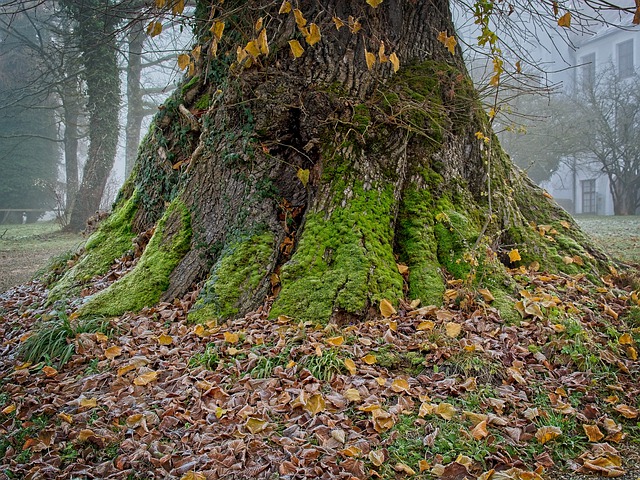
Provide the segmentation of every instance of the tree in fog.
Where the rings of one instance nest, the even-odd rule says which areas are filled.
[[[15,15],[12,21],[13,27],[11,32],[3,32],[0,39],[0,209],[48,209],[53,207],[51,189],[56,180],[59,155],[56,124],[51,95],[43,86],[45,65],[36,57],[30,55],[29,42],[42,43],[45,39],[38,37],[44,33],[37,31],[25,13]],[[6,220],[22,221],[22,212],[17,212],[7,216]],[[38,212],[27,212],[27,221],[34,221],[42,214]],[[1,221],[5,216],[0,214]]]

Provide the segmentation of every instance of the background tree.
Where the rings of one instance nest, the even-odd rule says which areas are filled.
[[[56,122],[49,92],[42,88],[44,65],[31,55],[28,43],[44,41],[38,37],[46,32],[38,32],[25,13],[13,17],[13,31],[4,33],[0,41],[0,115],[0,200],[0,209],[47,209],[52,207],[52,197],[48,186],[55,182],[59,157]],[[10,220],[22,222],[22,211],[11,214],[0,214],[0,220]],[[41,216],[42,212],[27,212],[27,221],[34,221]]]
[[[85,303],[81,313],[116,314],[180,296],[197,284],[202,285],[192,318],[228,318],[257,306],[270,294],[276,296],[270,315],[288,315],[303,320],[344,322],[365,316],[372,306],[406,297],[441,303],[447,279],[454,278],[491,289],[499,308],[513,312],[512,289],[503,268],[535,262],[550,270],[598,272],[606,260],[563,211],[511,165],[491,131],[491,120],[479,103],[457,47],[447,0],[420,2],[396,0],[377,2],[324,0],[280,4],[254,1],[198,2],[195,29],[198,41],[192,51],[178,60],[189,71],[184,82],[158,113],[142,146],[134,172],[120,194],[117,210],[86,245],[86,257],[63,277],[52,292],[52,298],[70,295],[84,280],[107,270],[114,259],[132,249],[131,238],[151,238],[135,269]],[[489,24],[487,8],[476,11],[479,22]],[[496,61],[497,84],[503,67]],[[563,262],[567,255],[581,262]],[[494,41],[487,27],[487,42]]]
[[[608,178],[616,215],[634,215],[640,207],[640,92],[637,87],[640,77],[637,71],[628,78],[620,79],[613,64],[598,75],[591,81],[585,80],[574,96],[565,101],[566,109],[561,119],[566,127],[571,127],[573,135],[567,137],[569,144],[566,151],[576,156],[583,165],[594,167],[602,171]]]

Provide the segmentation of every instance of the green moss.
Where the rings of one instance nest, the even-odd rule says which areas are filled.
[[[199,110],[205,110],[209,107],[211,103],[211,99],[210,95],[207,93],[203,95],[202,95],[195,104],[194,107]]]
[[[272,262],[275,248],[275,240],[272,232],[265,232],[258,235],[254,235],[242,241],[233,242],[223,250],[220,257],[212,269],[211,274],[200,294],[199,298],[188,315],[189,320],[197,322],[213,319],[223,319],[231,317],[239,313],[244,307],[243,302],[254,297],[263,280],[270,272],[269,266]]]
[[[169,277],[171,273],[189,249],[192,234],[191,227],[191,218],[188,209],[179,200],[174,200],[170,205],[157,225],[156,230],[138,263],[132,271],[106,289],[92,297],[80,310],[80,315],[119,315],[127,311],[138,311],[144,307],[153,305],[158,302],[162,294],[169,285]],[[177,231],[172,232],[169,227],[175,223],[179,225]]]
[[[137,192],[136,191],[126,200],[100,225],[98,229],[87,241],[85,245],[85,253],[77,263],[59,280],[51,290],[48,297],[50,302],[64,298],[72,295],[85,283],[95,276],[106,273],[115,260],[122,257],[126,252],[132,248],[132,240],[135,236],[131,226],[133,218],[138,208],[139,201]]]
[[[421,299],[424,304],[442,304],[442,297],[445,287],[437,255],[437,245],[434,230],[434,202],[429,190],[411,187],[404,191],[403,200],[398,218],[397,237],[396,241],[400,252],[400,258],[409,268],[409,289],[408,296],[412,299]]]
[[[314,212],[307,214],[304,230],[297,249],[290,262],[284,266],[281,275],[282,289],[271,310],[272,318],[284,313],[299,320],[322,323],[328,321],[336,309],[355,314],[363,314],[369,306],[385,298],[393,302],[402,297],[402,278],[398,272],[391,243],[393,236],[391,228],[394,211],[393,190],[391,186],[365,191],[359,183],[352,188],[352,197],[330,213]]]
[[[472,271],[472,259],[473,255],[469,256],[469,252],[474,245],[479,234],[477,226],[472,223],[467,216],[455,210],[444,208],[435,216],[436,222],[434,226],[434,231],[438,246],[437,252],[438,260],[447,270],[451,274],[458,279],[466,279]]]
[[[200,77],[196,75],[196,76],[193,77],[186,83],[181,87],[181,91],[182,95],[186,94],[189,90],[199,82]]]
[[[371,123],[371,116],[369,107],[363,104],[359,104],[354,107],[352,122],[357,130],[361,133],[365,133],[367,129]]]

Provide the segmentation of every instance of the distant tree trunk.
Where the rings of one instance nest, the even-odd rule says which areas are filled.
[[[322,40],[314,45],[304,44],[305,53],[294,59],[287,42],[299,34],[293,14],[278,14],[280,2],[225,2],[224,7],[241,7],[220,44],[217,60],[212,59],[210,25],[201,24],[201,48],[192,74],[163,106],[143,144],[131,178],[121,193],[117,212],[103,232],[115,231],[114,222],[126,222],[135,233],[153,232],[153,236],[136,269],[91,299],[81,313],[116,314],[150,305],[162,298],[172,300],[199,284],[202,288],[190,315],[196,319],[229,319],[261,304],[267,296],[275,296],[271,316],[287,315],[303,321],[344,323],[364,318],[385,299],[395,304],[403,297],[441,304],[448,279],[454,278],[492,290],[499,308],[512,309],[514,291],[504,267],[536,263],[551,270],[598,272],[606,258],[592,246],[569,216],[515,168],[499,146],[464,67],[459,46],[451,54],[437,36],[454,35],[448,1],[385,0],[374,10],[363,1],[299,1],[304,17],[322,26]],[[269,18],[267,30],[272,54],[258,57],[250,68],[229,65],[227,59],[236,59],[237,38],[251,38],[258,17]],[[391,63],[378,61],[394,52],[402,68],[394,75]],[[197,10],[208,20],[212,5],[201,1]],[[564,263],[563,256],[581,256],[581,262]],[[345,26],[336,30],[333,17],[344,19]],[[376,52],[369,70],[365,52]],[[127,236],[119,251],[132,247]]]
[[[83,170],[82,180],[77,193],[68,228],[77,231],[82,230],[87,219],[98,210],[107,180],[114,163],[118,137],[118,114],[120,102],[119,73],[116,56],[117,52],[115,26],[118,20],[109,10],[110,4],[104,0],[89,0],[82,2],[66,2],[78,26],[79,44],[82,54],[84,72],[87,88],[87,106],[89,117],[89,142],[88,157]]]
[[[64,144],[65,172],[66,182],[66,208],[67,216],[73,209],[73,203],[77,195],[79,181],[78,176],[79,172],[78,155],[79,133],[80,103],[80,94],[77,83],[69,79],[63,85],[62,96],[61,94],[65,129],[63,138]]]
[[[136,20],[130,27],[127,40],[128,46],[127,75],[127,111],[126,134],[125,159],[125,178],[129,176],[132,170],[137,154],[140,138],[141,126],[145,115],[141,85],[142,61],[142,54],[145,37],[143,20]]]

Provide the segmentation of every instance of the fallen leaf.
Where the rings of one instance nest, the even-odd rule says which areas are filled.
[[[434,329],[435,323],[432,321],[422,321],[424,322],[420,322],[420,324],[415,328],[419,331],[430,331]]]
[[[385,459],[385,456],[383,451],[375,451],[373,450],[369,452],[368,457],[374,466],[380,466],[384,463]]]
[[[89,408],[97,407],[97,399],[95,398],[81,398],[79,402],[80,407]]]
[[[245,422],[245,426],[253,435],[262,431],[267,427],[268,423],[267,421],[252,417],[249,417],[246,423]]]
[[[535,436],[542,445],[562,435],[562,431],[559,427],[551,426],[542,426],[536,431]]]
[[[238,342],[239,340],[239,336],[237,333],[233,333],[227,331],[223,333],[225,342],[234,344]]]
[[[366,0],[366,3],[373,7],[373,8],[377,8],[382,2],[384,0]]]
[[[391,303],[388,300],[384,299],[380,301],[380,311],[383,317],[389,317],[397,313],[395,309]]]
[[[104,354],[107,359],[111,360],[121,355],[122,353],[122,348],[118,346],[111,346],[105,350]]]
[[[339,346],[343,344],[344,342],[344,337],[342,336],[335,336],[337,337],[333,337],[326,339],[326,341],[327,343],[333,346]]]
[[[403,275],[408,273],[409,271],[409,267],[405,265],[401,264],[397,264],[397,268],[400,274]]]
[[[291,51],[294,57],[294,58],[298,58],[302,56],[304,53],[304,49],[297,40],[289,40],[288,44],[289,43]]]
[[[156,380],[158,376],[158,372],[156,371],[151,371],[142,374],[134,379],[133,382],[136,385],[140,386],[144,386]]]
[[[511,263],[514,263],[522,259],[519,253],[518,249],[514,249],[509,252],[509,258]]]
[[[604,438],[604,434],[600,430],[597,425],[592,425],[582,424],[583,428],[590,442],[597,442]]]
[[[638,417],[639,411],[635,408],[624,404],[620,404],[613,408],[616,410],[616,411],[626,418],[630,419],[634,419]]]
[[[446,333],[448,337],[454,338],[458,336],[461,332],[462,327],[460,324],[453,322],[448,322],[445,326]]]
[[[341,454],[345,456],[352,457],[360,457],[362,453],[362,451],[359,447],[352,445],[340,451]]]
[[[405,379],[399,378],[393,381],[390,388],[394,391],[394,392],[399,393],[403,392],[408,393],[410,388],[409,384]]]
[[[455,407],[448,403],[445,402],[438,404],[434,412],[439,415],[443,418],[447,420],[451,420],[457,411]]]
[[[192,470],[191,470],[187,472],[179,479],[182,480],[206,480],[206,476],[204,474],[196,472]]]
[[[14,412],[16,409],[17,408],[15,404],[11,404],[2,409],[2,413],[6,415],[8,415]]]
[[[58,372],[55,368],[52,367],[47,365],[42,368],[42,372],[44,373],[46,377],[50,378],[56,376]]]
[[[398,472],[402,472],[407,474],[410,475],[415,475],[416,473],[412,468],[407,465],[403,463],[398,463],[394,466],[394,470]]]
[[[488,289],[478,289],[478,294],[479,292],[482,296],[485,302],[491,302],[495,300],[495,298],[492,294]]]
[[[172,344],[173,343],[173,339],[170,335],[162,334],[157,339],[159,344],[162,345],[167,346]]]
[[[484,420],[479,423],[471,430],[471,434],[474,439],[479,440],[484,438],[488,436],[489,434],[487,427],[487,420]]]
[[[345,398],[352,402],[359,402],[361,401],[361,397],[358,391],[359,390],[357,390],[353,388],[349,388],[351,389],[347,389],[344,393]]]
[[[625,333],[619,337],[618,342],[621,345],[633,345],[634,343],[632,336],[628,333]]]
[[[357,369],[355,363],[352,359],[345,359],[343,363],[351,375],[355,375],[357,371]]]
[[[368,354],[362,359],[366,364],[371,365],[375,364],[377,361],[376,357],[372,354]]]
[[[325,410],[326,406],[325,400],[322,394],[315,394],[309,398],[303,408],[314,415],[321,412]]]

